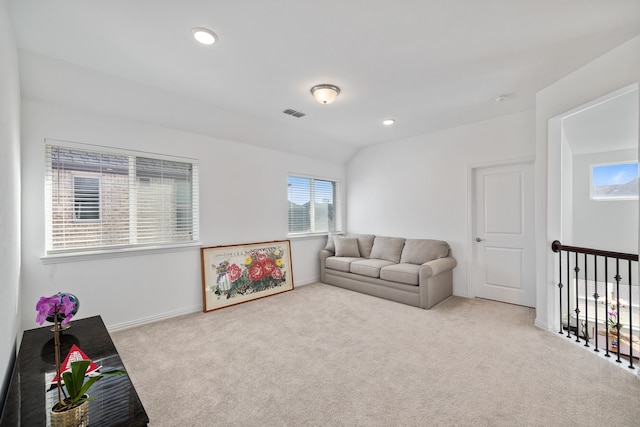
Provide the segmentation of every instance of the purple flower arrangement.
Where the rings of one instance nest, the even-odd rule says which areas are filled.
[[[79,306],[79,302],[75,295],[60,292],[50,297],[40,297],[36,305],[36,309],[37,313],[36,322],[42,325],[46,320],[54,323],[54,351],[56,374],[57,378],[58,404],[61,408],[63,406],[61,380],[59,345],[59,333],[61,326],[66,326],[74,315],[76,314]]]

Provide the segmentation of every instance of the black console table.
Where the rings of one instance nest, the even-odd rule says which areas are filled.
[[[49,384],[55,373],[53,333],[50,326],[25,331],[11,378],[5,404],[0,420],[0,427],[29,426],[49,426],[49,410],[57,402],[57,390]],[[89,390],[89,395],[98,399],[89,403],[89,426],[147,426],[149,419],[128,375],[105,377],[95,383]],[[119,369],[125,369],[108,332],[100,316],[95,317],[72,321],[69,329],[61,333],[60,339],[61,343],[60,354],[62,364],[72,345],[76,345],[104,371]]]

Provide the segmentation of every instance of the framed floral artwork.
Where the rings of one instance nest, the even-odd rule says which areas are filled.
[[[206,312],[292,290],[294,286],[292,274],[290,240],[225,246],[207,247],[201,248],[201,258],[203,289],[203,311]]]

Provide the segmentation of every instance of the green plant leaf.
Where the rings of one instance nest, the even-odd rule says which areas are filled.
[[[70,399],[72,404],[76,404],[81,397],[84,393],[82,390],[86,371],[90,364],[90,360],[82,360],[80,361],[76,361],[71,363],[71,382],[67,384],[67,376],[64,376],[65,380],[65,385],[69,394]],[[71,385],[71,388],[68,386]]]
[[[79,393],[80,396],[86,394],[90,387],[96,382],[102,378],[106,376],[114,376],[119,375],[126,374],[126,372],[122,370],[116,370],[112,371],[101,373],[95,376],[91,376],[84,384],[80,390]]]
[[[74,385],[72,373],[70,372],[66,372],[62,374],[62,376],[64,380],[64,385],[67,391],[68,398],[72,398],[76,393],[75,385]]]
[[[90,360],[83,360],[79,361],[71,362],[71,372],[66,372],[62,374],[67,392],[69,399],[65,399],[65,403],[64,407],[73,406],[80,404],[85,401],[92,401],[97,399],[94,397],[87,397],[86,395],[90,387],[104,376],[112,376],[126,374],[125,370],[115,370],[98,374],[94,376],[90,376],[85,383],[85,379],[86,371],[90,364]]]

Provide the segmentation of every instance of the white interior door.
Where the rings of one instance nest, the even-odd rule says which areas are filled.
[[[473,267],[470,273],[476,296],[535,308],[535,258],[534,235],[534,170],[532,161],[512,164],[478,168],[473,171],[474,190],[473,215],[474,232],[473,239]]]

